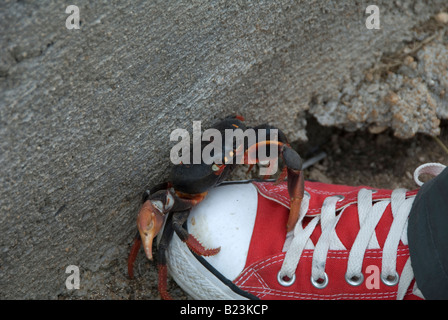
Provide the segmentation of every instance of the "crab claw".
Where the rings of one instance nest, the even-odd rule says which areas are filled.
[[[144,203],[138,215],[137,220],[137,225],[145,253],[148,259],[151,260],[153,259],[152,250],[153,239],[155,238],[161,229],[164,221],[164,215],[152,204],[150,200],[144,201]]]

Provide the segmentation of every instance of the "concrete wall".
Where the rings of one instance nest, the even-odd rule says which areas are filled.
[[[350,117],[354,110],[340,109],[341,93],[350,88],[351,100],[365,81],[366,71],[380,61],[385,53],[393,52],[415,37],[415,28],[446,6],[445,0],[423,1],[418,0],[376,1],[381,13],[381,30],[368,30],[365,25],[367,1],[267,1],[258,3],[242,1],[72,1],[80,10],[80,29],[66,29],[66,1],[3,1],[0,5],[0,174],[0,298],[54,298],[70,296],[65,286],[67,265],[79,265],[82,272],[80,297],[96,297],[118,274],[124,279],[129,245],[135,233],[135,219],[142,191],[149,186],[165,179],[169,169],[170,132],[177,127],[191,130],[193,120],[202,120],[204,128],[227,114],[238,113],[246,117],[248,124],[270,123],[284,129],[291,140],[306,140],[304,114],[312,113],[324,124],[356,129],[376,125],[393,126],[390,103],[382,114],[390,117],[383,121],[363,116]],[[427,132],[437,134],[437,117],[428,120]],[[107,294],[99,297],[114,298],[127,296]]]

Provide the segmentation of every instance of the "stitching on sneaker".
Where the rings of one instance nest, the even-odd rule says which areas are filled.
[[[281,263],[284,259],[285,253],[273,256],[265,260],[260,261],[247,267],[234,282],[238,286],[242,285],[250,279],[254,274],[263,269],[274,264]],[[349,250],[342,250],[338,251],[334,250],[330,250],[327,259],[333,259],[348,260],[349,254]],[[366,252],[365,259],[382,259],[382,249],[367,249]],[[409,252],[408,248],[399,247],[397,251],[398,252],[397,257],[405,257],[409,256]],[[305,249],[302,255],[302,258],[313,258],[313,250]],[[335,255],[341,255],[339,256],[333,256]]]
[[[276,289],[270,289],[267,294],[266,289],[260,290],[260,287],[246,286],[242,286],[245,290],[249,290],[254,293],[259,294],[268,295],[287,298],[302,299],[306,299],[313,300],[317,298],[323,299],[327,299],[340,300],[350,298],[357,298],[382,299],[387,299],[394,298],[397,296],[396,292],[380,292],[358,293],[352,293],[330,294],[302,293],[289,292]]]

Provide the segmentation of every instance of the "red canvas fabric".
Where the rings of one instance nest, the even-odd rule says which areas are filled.
[[[350,249],[356,237],[360,227],[357,209],[357,195],[361,188],[373,189],[368,187],[353,187],[306,181],[305,188],[310,195],[309,209],[304,224],[314,216],[319,214],[325,198],[334,195],[341,195],[345,197],[337,205],[337,209],[345,208],[336,228],[336,233],[347,250],[329,250],[325,268],[329,281],[327,287],[320,289],[314,287],[310,280],[313,254],[313,250],[304,250],[296,271],[296,281],[289,287],[284,287],[277,282],[277,275],[282,265],[285,255],[282,251],[286,236],[286,224],[289,212],[289,199],[286,183],[277,184],[265,182],[254,183],[259,192],[258,201],[258,210],[245,268],[238,278],[233,282],[242,289],[249,292],[262,299],[396,299],[398,285],[388,286],[379,280],[379,272],[381,271],[382,249],[369,249],[365,252],[362,270],[364,277],[364,282],[355,288],[346,282],[345,277]],[[381,218],[375,230],[379,246],[383,247],[393,219],[390,203]],[[400,242],[398,249],[396,270],[400,274],[409,256],[408,246]],[[373,201],[390,198],[392,190],[381,190],[373,192]],[[315,246],[320,236],[321,229],[319,223],[310,238]],[[407,292],[405,299],[419,299],[412,294],[413,282]],[[407,196],[415,195],[418,190],[407,192]]]

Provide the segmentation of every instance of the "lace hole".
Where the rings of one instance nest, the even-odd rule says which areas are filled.
[[[384,284],[388,286],[394,286],[398,284],[399,280],[399,276],[397,272],[395,271],[396,272],[392,275],[385,275],[381,274],[381,279]]]
[[[296,278],[295,274],[290,278],[284,275],[281,275],[281,274],[280,270],[279,273],[277,275],[277,279],[279,284],[285,287],[289,287],[290,286],[294,283]]]
[[[311,281],[312,285],[318,289],[322,289],[326,287],[327,286],[329,281],[328,277],[326,273],[324,273],[324,278],[322,278],[314,279],[312,275],[311,277]]]
[[[339,198],[338,201],[339,202],[344,200],[345,198],[345,196],[341,195],[336,195],[334,196]]]
[[[346,274],[345,276],[346,282],[352,286],[358,286],[362,284],[364,280],[364,277],[362,273],[361,273],[358,275],[350,276]]]

